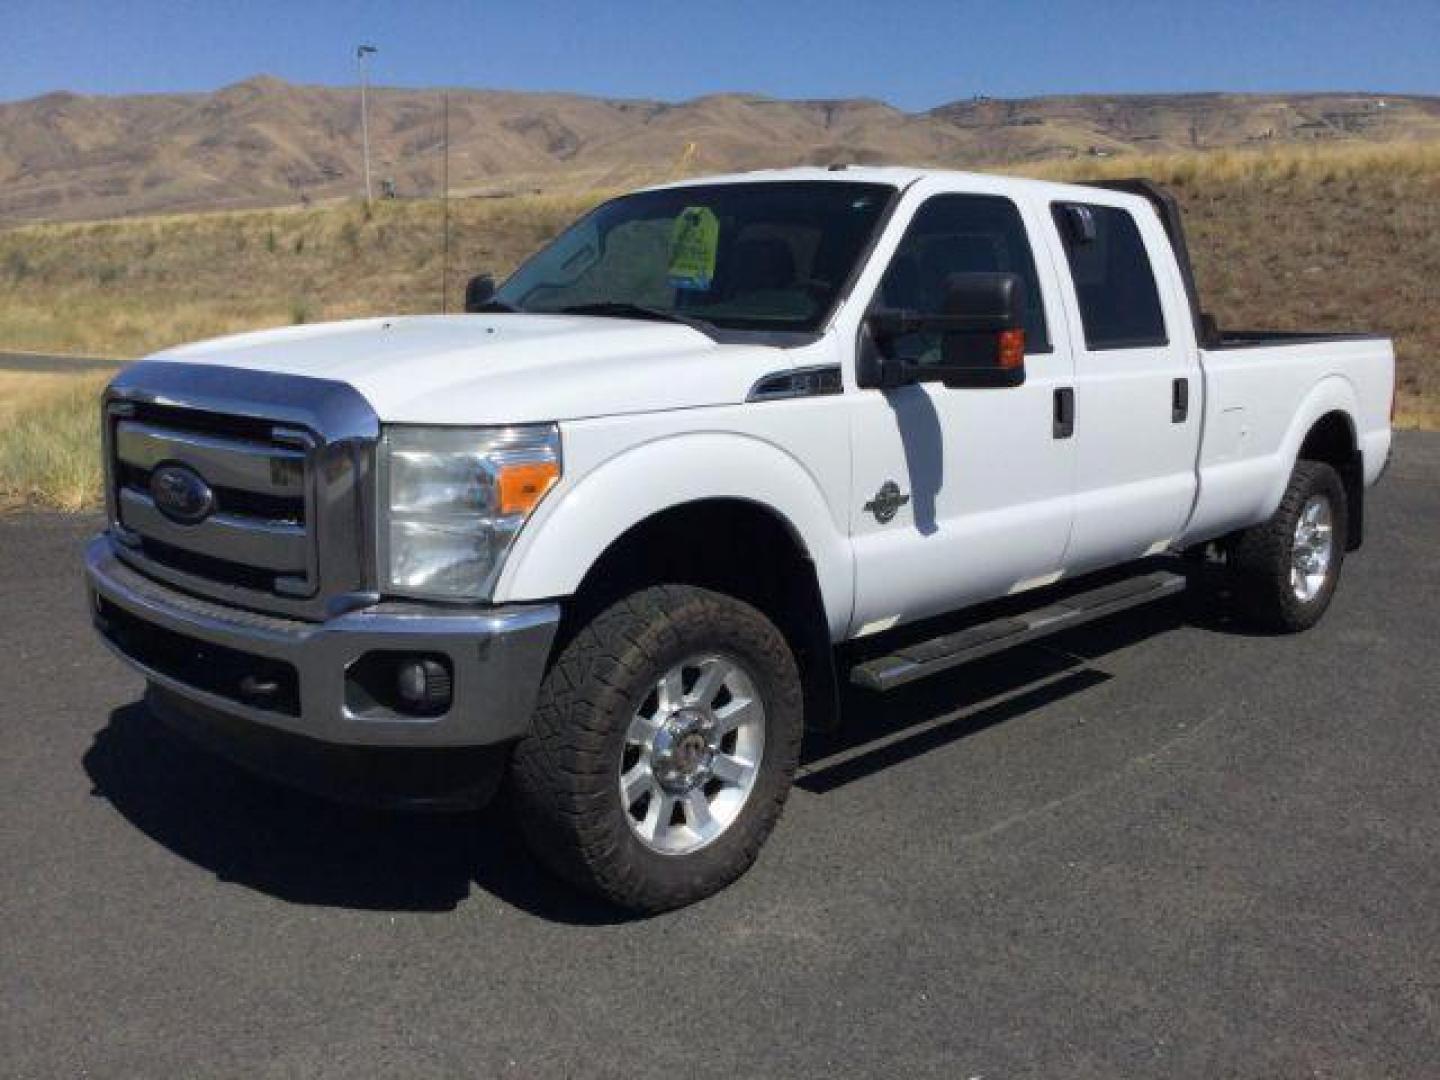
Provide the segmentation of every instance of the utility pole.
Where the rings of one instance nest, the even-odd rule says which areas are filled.
[[[450,255],[449,186],[449,100],[447,91],[442,94],[442,136],[443,140],[442,183],[442,314],[448,313],[448,278]]]
[[[368,68],[367,57],[379,51],[374,45],[362,44],[357,47],[356,52],[357,66],[359,70],[361,101],[362,135],[365,182],[365,199],[368,207],[372,199],[371,174],[368,133],[368,111],[367,96]]]

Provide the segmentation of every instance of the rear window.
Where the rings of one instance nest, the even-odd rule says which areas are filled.
[[[1136,223],[1129,212],[1114,207],[1069,203],[1055,205],[1052,210],[1064,245],[1078,300],[1086,344],[1090,351],[1161,346],[1168,342],[1159,296],[1151,265]]]

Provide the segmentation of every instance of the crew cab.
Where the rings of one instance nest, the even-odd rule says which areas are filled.
[[[651,912],[699,900],[745,872],[778,818],[799,759],[803,730],[836,725],[843,682],[878,694],[985,654],[1173,593],[1185,583],[1180,555],[1208,558],[1250,618],[1276,631],[1305,630],[1327,609],[1345,556],[1362,543],[1365,495],[1388,461],[1394,380],[1392,344],[1378,336],[1219,331],[1200,306],[1175,201],[1144,180],[1077,186],[932,170],[850,167],[749,173],[650,188],[601,204],[501,284],[476,277],[462,315],[372,318],[251,333],[168,350],[124,369],[103,396],[108,526],[85,553],[94,622],[106,642],[145,676],[153,714],[262,772],[343,798],[443,808],[480,802],[502,786],[536,855],[561,875],[623,907]]]

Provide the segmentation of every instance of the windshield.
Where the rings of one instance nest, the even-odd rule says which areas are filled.
[[[743,183],[693,186],[638,193],[602,205],[522,266],[495,295],[497,306],[525,312],[571,312],[628,317],[667,318],[732,330],[813,331],[822,325],[862,256],[895,189],[883,184],[820,181]]]

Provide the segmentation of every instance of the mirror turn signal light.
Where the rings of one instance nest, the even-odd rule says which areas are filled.
[[[499,514],[506,516],[529,513],[560,478],[559,462],[551,461],[507,464],[501,467],[497,479]]]
[[[1025,352],[1025,333],[1023,329],[1008,329],[1000,332],[998,339],[998,366],[1002,369],[1012,370],[1023,367]]]

